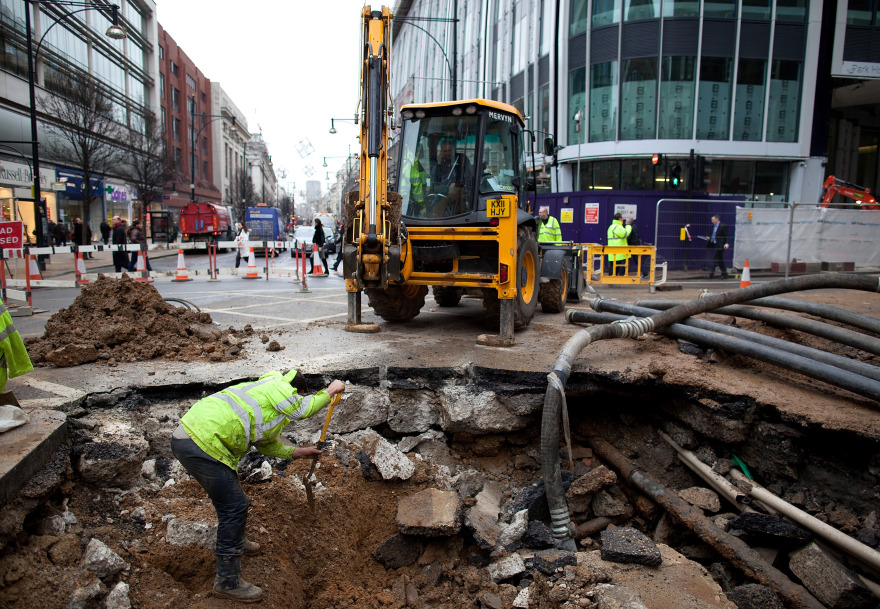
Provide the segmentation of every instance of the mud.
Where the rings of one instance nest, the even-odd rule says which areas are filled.
[[[125,275],[119,280],[100,275],[98,280],[84,287],[70,307],[60,310],[46,322],[44,334],[38,338],[26,339],[26,346],[34,365],[74,366],[96,361],[105,361],[110,367],[119,363],[161,359],[179,361],[229,361],[243,356],[240,342],[251,334],[248,330],[238,331],[231,328],[222,330],[215,325],[209,314],[198,312],[166,302],[152,284],[136,281]]]

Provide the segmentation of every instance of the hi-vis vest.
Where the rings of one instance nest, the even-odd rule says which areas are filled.
[[[276,370],[262,376],[256,381],[236,385],[197,401],[182,418],[181,423],[187,433],[199,447],[209,455],[237,471],[237,464],[252,445],[263,454],[286,459],[291,459],[294,448],[283,444],[278,439],[282,430],[291,420],[308,418],[330,403],[330,397],[324,389],[311,396],[298,396],[290,381],[295,370],[283,376]]]
[[[607,231],[607,244],[610,246],[628,246],[627,239],[633,229],[631,225],[624,226],[622,220],[613,220]],[[609,261],[622,260],[629,258],[626,254],[608,254],[607,258]]]
[[[24,374],[33,370],[33,366],[21,337],[14,326],[12,318],[6,307],[0,302],[0,392],[4,391],[8,378],[13,378]]]
[[[540,218],[538,221],[538,225],[537,242],[555,242],[562,241],[561,232],[561,228],[558,221],[553,216],[549,216],[546,225]]]

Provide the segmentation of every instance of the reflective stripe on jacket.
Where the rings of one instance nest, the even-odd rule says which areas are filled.
[[[14,326],[12,318],[6,307],[0,302],[0,392],[4,391],[7,380],[24,374],[34,369],[26,348],[20,335]]]
[[[610,246],[628,246],[627,240],[632,230],[632,225],[623,226],[623,220],[613,220],[607,231],[607,244]],[[610,254],[606,257],[610,261],[627,259],[629,257],[625,254]]]
[[[294,447],[284,445],[278,438],[285,426],[292,420],[298,420],[310,417],[330,403],[330,397],[324,389],[311,396],[299,396],[286,378],[275,370],[260,377],[257,381],[238,384],[196,402],[181,419],[183,427],[196,444],[209,455],[237,471],[237,464],[251,446],[255,446],[262,454],[287,459],[291,458]]]
[[[553,216],[549,216],[546,224],[541,220],[538,221],[538,225],[537,242],[557,242],[562,241],[561,228],[558,221]]]

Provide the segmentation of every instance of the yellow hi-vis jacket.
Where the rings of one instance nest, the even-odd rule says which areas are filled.
[[[12,318],[6,307],[0,302],[0,392],[4,391],[8,378],[13,378],[24,374],[33,370],[33,366],[22,338],[14,326]]]
[[[294,447],[284,445],[278,438],[284,427],[292,420],[302,420],[315,414],[331,402],[329,395],[324,389],[311,396],[299,396],[289,383],[296,371],[291,371],[285,376],[275,370],[260,377],[257,381],[238,384],[204,398],[195,403],[181,419],[182,426],[193,441],[206,453],[236,471],[238,462],[253,445],[264,455],[287,459],[291,459]]]
[[[537,242],[557,242],[562,241],[561,232],[561,228],[558,221],[553,216],[549,216],[546,225],[539,217],[538,222]]]
[[[633,229],[631,225],[624,226],[622,220],[613,220],[607,231],[607,244],[610,246],[628,246],[627,239]],[[629,257],[625,254],[609,254],[607,257],[608,261],[623,260]]]

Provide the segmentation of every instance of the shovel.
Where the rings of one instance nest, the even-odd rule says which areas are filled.
[[[315,506],[313,487],[317,485],[317,479],[313,476],[319,456],[315,455],[308,473],[304,475],[302,481],[306,491],[307,500],[310,509],[314,514]],[[334,408],[341,397],[341,393],[337,393],[333,397],[329,406],[325,421],[316,447],[322,450],[325,437]]]

